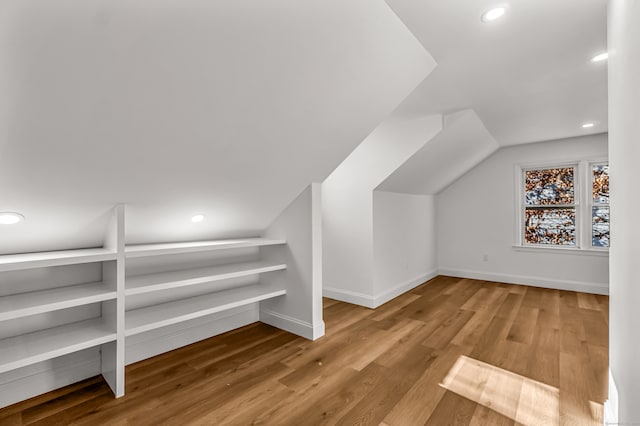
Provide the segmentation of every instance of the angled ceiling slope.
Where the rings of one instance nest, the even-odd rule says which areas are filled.
[[[473,109],[501,146],[520,144],[607,132],[607,61],[592,63],[590,58],[607,50],[607,2],[603,0],[510,0],[506,2],[491,0],[388,0],[389,4],[437,61],[438,67],[410,96],[396,112],[408,116],[418,116]],[[505,17],[492,23],[482,23],[482,13],[502,3],[509,3]],[[595,127],[585,129],[580,126],[585,122],[596,122]]]
[[[28,219],[20,225],[1,228],[0,254],[101,245],[108,209],[117,202],[128,205],[127,239],[130,243],[230,237],[260,233],[309,182],[321,181],[412,91],[434,66],[434,61],[383,0],[225,1],[59,0],[7,0],[2,3],[0,18],[0,89],[0,211],[20,211]],[[198,212],[206,216],[204,223],[192,224],[189,218]]]
[[[499,145],[485,127],[475,112],[471,110],[466,110],[445,116],[443,130],[427,143],[375,189],[384,191],[417,194],[433,194],[438,193],[474,167],[498,149]]]

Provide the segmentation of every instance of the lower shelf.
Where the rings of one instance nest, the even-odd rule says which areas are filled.
[[[260,301],[281,296],[286,294],[286,289],[256,284],[190,298],[133,310],[126,312],[125,327],[125,335],[130,336],[174,324]]]
[[[116,333],[99,318],[69,324],[6,339],[0,340],[0,373],[37,363],[116,340]]]

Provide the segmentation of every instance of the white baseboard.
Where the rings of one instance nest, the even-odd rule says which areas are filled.
[[[498,282],[512,284],[518,284],[537,287],[562,290],[575,291],[595,294],[608,295],[609,289],[607,283],[591,283],[578,281],[562,280],[557,280],[546,278],[525,276],[497,273],[476,271],[464,270],[444,267],[439,269],[438,273],[442,275],[481,280]]]
[[[75,353],[2,374],[2,382],[0,386],[0,408],[4,407],[59,388],[99,375],[101,371],[100,353],[97,347]]]
[[[374,307],[375,298],[371,295],[365,294],[337,288],[329,286],[323,286],[323,296],[328,298],[362,306],[373,309]]]
[[[604,425],[618,425],[618,394],[616,385],[612,374],[609,368],[608,393],[608,398],[604,405]]]
[[[398,296],[411,290],[438,275],[438,270],[434,270],[424,273],[416,277],[396,285],[387,290],[376,295],[369,295],[350,291],[329,286],[323,287],[323,296],[329,298],[374,309]]]
[[[376,308],[398,296],[411,290],[416,287],[437,276],[439,271],[435,269],[420,275],[403,283],[401,283],[385,291],[374,297],[374,302],[373,307]]]
[[[127,365],[215,336],[252,323],[259,321],[259,314],[257,304],[249,305],[215,314],[130,337],[126,339],[125,361]]]
[[[260,310],[260,321],[267,324],[311,340],[315,340],[323,336],[325,332],[325,326],[324,321],[320,321],[317,325],[269,310]]]

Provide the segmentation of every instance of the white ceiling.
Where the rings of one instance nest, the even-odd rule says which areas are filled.
[[[16,226],[0,228],[0,253],[101,246],[109,208],[120,201],[127,204],[127,238],[130,243],[258,235],[309,182],[322,181],[426,76],[435,63],[383,0],[273,0],[215,1],[195,0],[3,0],[0,11],[0,211],[21,211],[28,220]],[[206,216],[204,223],[192,224],[189,218],[199,212]]]
[[[401,192],[431,193],[469,168],[494,140],[503,146],[607,131],[606,63],[590,63],[589,58],[606,49],[606,0],[510,0],[507,16],[488,25],[480,21],[481,14],[496,3],[486,0],[325,0],[223,1],[189,0],[3,0],[0,7],[0,211],[21,211],[28,219],[20,225],[0,228],[0,253],[100,246],[110,207],[119,201],[128,204],[127,240],[131,243],[258,235],[309,182],[322,181],[393,110],[393,119],[410,119],[444,113],[467,117],[446,127],[439,144],[423,148],[434,151],[407,162],[388,187]],[[195,213],[206,214],[206,221],[193,225],[188,219]],[[423,171],[430,163],[436,178],[426,183]],[[581,129],[583,121],[599,122],[590,130]],[[425,79],[436,59],[438,67]]]
[[[445,116],[442,131],[432,138],[375,189],[384,191],[418,194],[435,194],[445,188],[494,152],[500,147],[473,110],[464,110]]]
[[[392,8],[436,60],[439,66],[403,103],[394,114],[413,116],[473,109],[500,145],[511,145],[607,131],[607,93],[606,62],[591,63],[590,58],[606,49],[606,0],[507,0],[498,4],[508,4],[507,14],[501,19],[490,23],[480,22],[482,13],[497,4],[494,0],[386,0]],[[587,121],[599,122],[595,127],[583,131],[581,124]]]

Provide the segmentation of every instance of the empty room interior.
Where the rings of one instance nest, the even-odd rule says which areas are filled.
[[[3,0],[0,9],[0,425],[439,425],[640,425],[640,229],[636,227],[640,201],[640,0],[349,0],[178,0]]]

